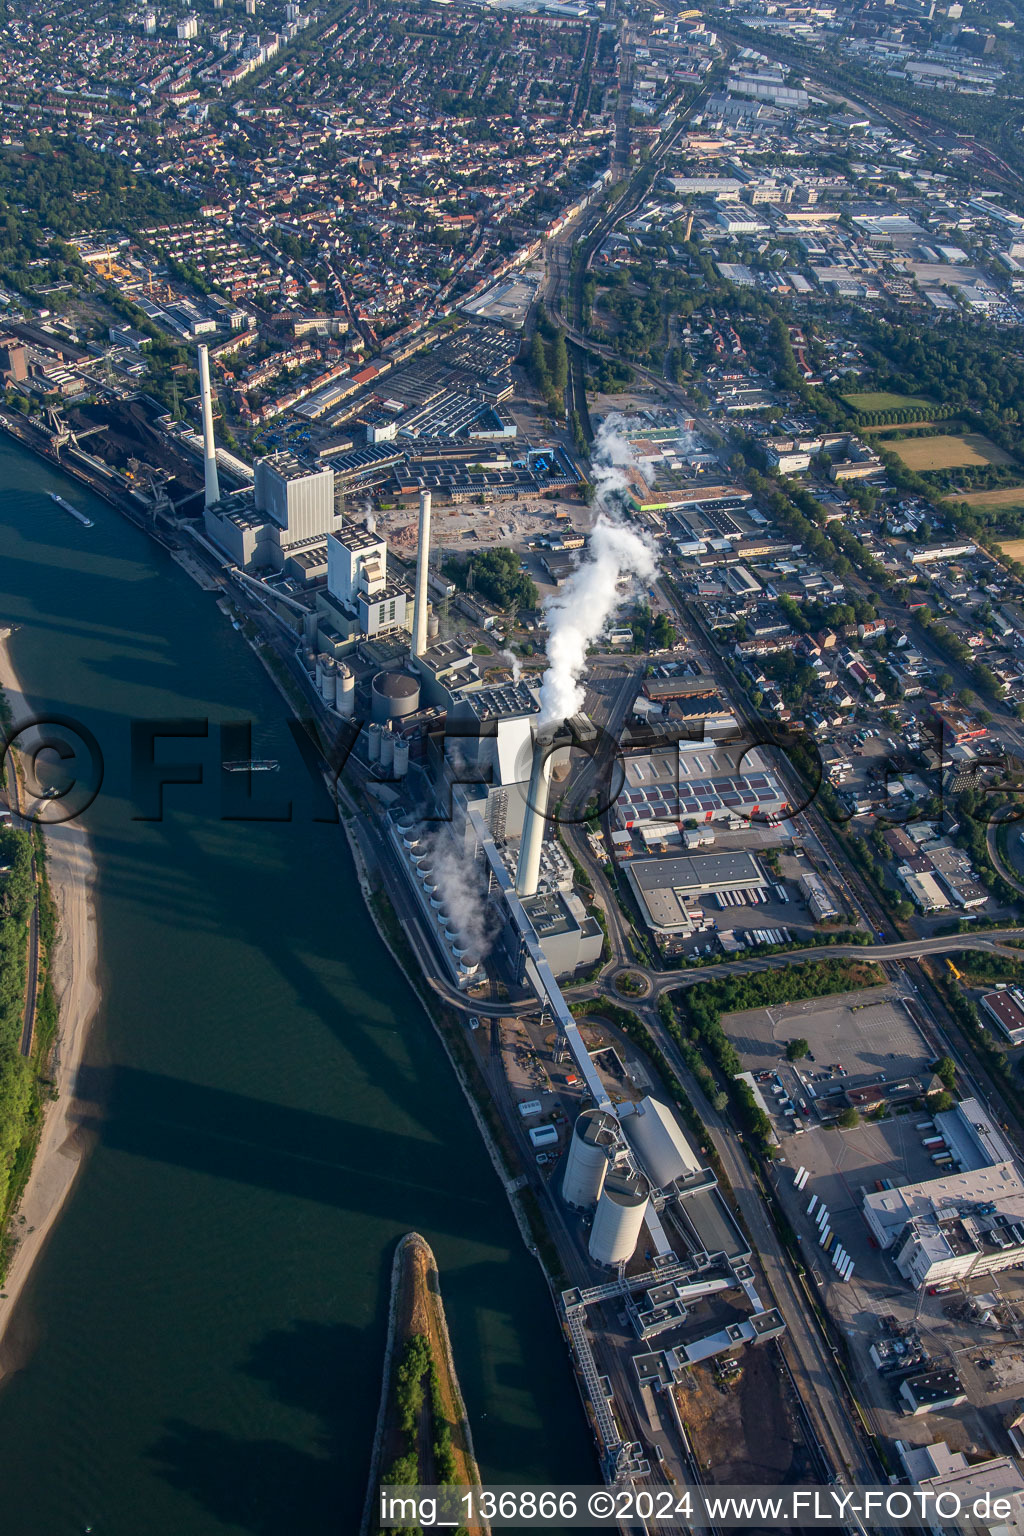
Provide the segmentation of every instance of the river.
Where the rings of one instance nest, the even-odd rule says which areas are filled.
[[[391,1253],[404,1230],[419,1229],[436,1251],[457,1363],[485,1480],[581,1482],[595,1479],[593,1450],[545,1284],[527,1251],[439,1041],[368,920],[341,827],[313,822],[307,777],[287,729],[284,704],[257,658],[215,605],[163,551],[96,498],[0,438],[0,618],[20,624],[11,653],[33,704],[80,718],[96,736],[106,761],[103,789],[84,817],[96,853],[103,1002],[84,1066],[85,1132],[95,1145],[23,1299],[15,1336],[24,1359],[0,1390],[0,1510],[11,1536],[210,1536],[351,1533],[357,1530],[379,1390]],[[169,787],[162,821],[138,820],[129,764],[131,720],[210,719],[210,738],[160,743],[157,756],[203,762],[205,784]],[[270,815],[292,799],[292,820],[223,820],[216,722],[252,719],[254,756],[278,757],[283,771],[253,778],[257,802]],[[44,494],[56,488],[95,521],[86,530]]]

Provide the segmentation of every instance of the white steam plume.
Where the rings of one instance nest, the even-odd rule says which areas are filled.
[[[541,681],[539,727],[561,723],[581,710],[586,693],[580,681],[584,673],[588,648],[598,640],[624,597],[619,584],[630,578],[649,582],[655,574],[655,558],[650,546],[633,528],[615,518],[615,509],[621,507],[628,480],[621,467],[633,460],[628,443],[609,419],[603,424],[595,440],[594,477],[598,503],[602,509],[592,530],[586,554],[561,591],[546,600],[544,607],[548,631],[547,653],[548,665]]]
[[[449,836],[442,832],[431,839],[429,856],[432,863],[432,881],[448,915],[448,926],[458,934],[460,945],[472,951],[474,959],[483,958],[490,949],[494,940],[493,913],[486,900],[486,893],[479,869],[475,862],[461,856]]]
[[[500,659],[506,661],[513,674],[513,681],[517,683],[521,680],[522,672],[522,664],[520,659],[511,651],[506,649],[497,653]]]

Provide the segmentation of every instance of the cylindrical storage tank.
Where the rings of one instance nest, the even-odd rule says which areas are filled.
[[[336,708],[344,716],[349,718],[354,714],[355,696],[355,677],[350,667],[345,662],[336,662]]]
[[[427,633],[428,641],[432,642],[438,638],[439,632],[439,619],[436,613],[432,611],[428,614],[427,623]]]
[[[330,659],[326,654],[321,654],[316,657],[315,666],[315,680],[318,691],[322,691],[325,665]]]
[[[303,662],[305,669],[311,676],[315,674],[316,660],[316,653],[311,649],[306,648],[303,653]]]
[[[401,737],[395,739],[393,767],[394,776],[401,779],[408,773],[410,750],[408,739]]]
[[[330,658],[325,658],[322,679],[321,692],[325,703],[333,707],[336,695],[336,673],[334,660]]]
[[[382,671],[373,678],[371,689],[371,716],[373,720],[382,723],[414,713],[420,706],[420,685],[418,680],[406,673]]]
[[[380,762],[381,745],[382,727],[376,723],[372,723],[368,730],[368,759],[371,764]]]
[[[388,728],[382,727],[380,738],[381,746],[379,762],[382,770],[390,771],[393,765],[395,740],[393,732]]]
[[[618,1119],[606,1111],[591,1109],[581,1113],[576,1120],[570,1142],[567,1161],[562,1183],[562,1195],[568,1204],[581,1208],[588,1208],[594,1206],[602,1192],[611,1153],[619,1139]]]
[[[596,1209],[588,1246],[591,1258],[598,1264],[612,1267],[629,1260],[635,1251],[649,1202],[649,1183],[643,1175],[625,1164],[608,1170]]]

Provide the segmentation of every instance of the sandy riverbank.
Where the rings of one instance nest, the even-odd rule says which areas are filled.
[[[49,880],[59,915],[59,939],[51,973],[59,1005],[59,1028],[55,1064],[58,1098],[48,1104],[31,1174],[14,1218],[19,1240],[7,1274],[0,1303],[0,1342],[5,1337],[22,1290],[69,1193],[84,1156],[84,1144],[78,1132],[74,1089],[88,1033],[100,999],[97,977],[98,941],[94,897],[95,865],[86,832],[74,821],[46,828]],[[7,640],[0,642],[0,684],[8,697],[15,724],[29,712],[8,649]],[[0,1354],[0,1373],[7,1368]]]

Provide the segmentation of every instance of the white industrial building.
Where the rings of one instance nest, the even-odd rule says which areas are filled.
[[[823,880],[813,872],[802,872],[799,880],[800,888],[807,901],[809,910],[816,922],[824,922],[835,921],[840,915],[836,904]]]
[[[345,518],[327,537],[327,588],[317,593],[317,613],[320,626],[343,640],[371,637],[408,628],[408,596],[405,587],[388,579],[387,546],[384,539],[357,522]]]
[[[963,1519],[925,1522],[932,1536],[944,1536],[951,1530],[996,1536],[1024,1536],[1024,1480],[1017,1462],[1010,1456],[993,1457],[985,1461],[970,1463],[962,1452],[951,1450],[942,1440],[921,1447],[897,1439],[896,1447],[907,1478],[913,1488],[937,1495],[947,1493],[956,1497],[965,1512],[973,1512],[986,1497],[1010,1499],[1011,1513],[995,1521]],[[955,1507],[951,1498],[945,1507]]]
[[[767,890],[769,882],[753,854],[743,851],[721,854],[706,853],[631,860],[623,867],[647,922],[654,933],[662,935],[689,935],[704,915],[692,905],[702,896],[715,892]]]
[[[287,572],[304,582],[326,573],[326,537],[341,522],[334,509],[334,469],[307,466],[293,453],[280,453],[256,460],[254,486],[207,502],[204,518],[205,534],[241,568],[264,567]],[[204,438],[206,433],[206,412],[204,407]],[[212,416],[208,433],[212,440]]]
[[[624,783],[613,808],[619,828],[637,831],[657,827],[676,830],[688,822],[741,822],[780,814],[788,809],[787,795],[760,749],[737,744],[681,741],[661,750],[624,759]]]
[[[935,1115],[936,1134],[941,1135],[957,1170],[927,1181],[865,1195],[863,1210],[867,1224],[882,1250],[890,1252],[899,1273],[917,1289],[936,1283],[1004,1270],[1024,1259],[1024,1185],[1009,1147],[978,1100],[969,1097],[950,1111]]]

